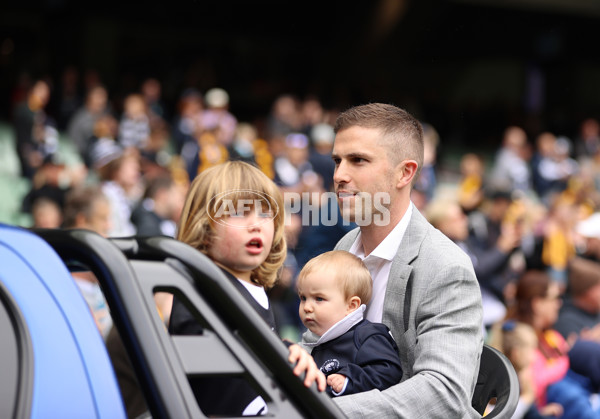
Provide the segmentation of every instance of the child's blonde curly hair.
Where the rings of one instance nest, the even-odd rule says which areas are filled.
[[[258,196],[265,206],[272,210],[274,218],[274,233],[273,242],[269,253],[265,261],[251,273],[251,279],[266,289],[271,288],[277,280],[280,269],[283,265],[287,252],[287,247],[284,234],[284,207],[282,193],[276,184],[257,168],[247,163],[239,161],[230,161],[210,168],[200,173],[193,181],[188,192],[178,225],[177,239],[190,245],[206,255],[214,236],[215,217],[223,207],[225,198],[236,208],[239,200],[256,200]]]

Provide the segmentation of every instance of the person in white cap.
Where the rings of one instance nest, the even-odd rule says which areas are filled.
[[[228,93],[223,88],[212,88],[207,91],[205,95],[205,102],[207,109],[204,110],[201,117],[202,121],[201,125],[203,129],[214,133],[218,141],[227,148],[233,141],[237,124],[237,120],[234,115],[229,112],[229,106],[230,102]]]

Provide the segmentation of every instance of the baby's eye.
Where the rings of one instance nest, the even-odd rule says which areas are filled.
[[[316,297],[316,299],[315,297],[316,301],[325,301],[323,297]]]
[[[305,296],[301,296],[299,297],[301,301],[306,301],[306,297]]]

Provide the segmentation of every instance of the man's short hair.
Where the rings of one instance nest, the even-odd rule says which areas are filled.
[[[424,155],[424,136],[422,124],[418,120],[405,110],[390,104],[378,103],[370,103],[353,107],[343,112],[337,117],[334,129],[336,134],[343,130],[356,126],[373,129],[380,129],[383,139],[390,150],[389,156],[393,159],[395,165],[406,159],[416,160],[419,169],[413,178],[416,180],[423,165]]]

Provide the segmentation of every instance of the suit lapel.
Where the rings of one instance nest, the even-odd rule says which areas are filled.
[[[412,268],[411,264],[419,254],[419,250],[421,246],[428,228],[429,224],[422,214],[413,206],[412,215],[398,251],[393,259],[385,295],[382,320],[390,329],[394,338],[398,338],[404,334],[404,302],[406,291],[406,286],[412,272]],[[341,239],[335,249],[349,250],[359,234],[359,228],[356,228]]]
[[[419,250],[425,235],[428,224],[426,220],[417,209],[413,207],[412,215],[398,251],[392,262],[384,300],[383,315],[383,323],[387,325],[392,331],[393,336],[397,338],[404,334],[405,330],[404,326],[405,322],[404,317],[404,302],[407,284],[413,269],[411,264],[419,254]]]

